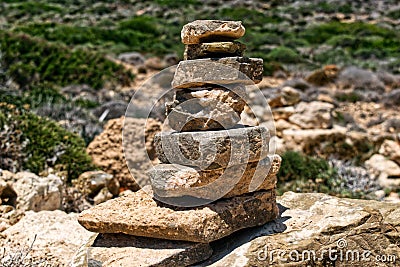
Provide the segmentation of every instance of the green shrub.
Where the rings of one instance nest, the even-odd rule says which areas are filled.
[[[302,61],[301,57],[297,52],[292,49],[285,47],[278,47],[274,49],[266,56],[267,59],[271,61],[275,61],[285,63],[298,63]]]
[[[342,179],[338,175],[336,169],[332,168],[326,160],[312,157],[293,151],[287,151],[282,156],[282,164],[279,172],[277,176],[278,178],[278,193],[281,194],[286,191],[305,192],[320,192],[345,197],[355,197],[355,195],[344,188]]]
[[[2,103],[0,106],[0,118],[6,118],[5,123],[1,122],[1,126],[0,131],[4,130],[4,126],[6,125],[15,132],[11,136],[19,136],[18,142],[25,145],[18,151],[22,151],[17,155],[13,154],[14,160],[18,162],[22,162],[22,169],[31,171],[38,174],[49,167],[53,167],[66,172],[69,181],[78,177],[81,173],[96,168],[91,164],[91,159],[85,151],[85,144],[84,140],[75,134],[67,131],[55,122],[45,118],[40,117],[26,110],[18,110],[12,104]]]
[[[4,55],[3,59],[8,70],[8,74],[17,83],[22,87],[45,83],[63,86],[74,84],[87,84],[94,88],[102,88],[106,82],[128,86],[133,78],[133,75],[121,66],[107,59],[101,54],[79,49],[72,50],[62,45],[51,44],[43,40],[24,35],[19,35],[7,32],[0,31],[0,45],[4,51]]]

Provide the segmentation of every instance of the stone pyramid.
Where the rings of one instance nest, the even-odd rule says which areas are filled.
[[[246,85],[260,82],[262,78],[263,59],[242,57],[246,46],[234,40],[244,36],[245,30],[240,21],[197,20],[184,26],[181,35],[185,48],[184,61],[179,62],[172,84],[175,91],[174,102],[167,104],[168,123],[174,131],[160,133],[155,138],[156,152],[161,163],[149,171],[151,187],[143,188],[137,192],[113,199],[82,212],[78,219],[80,224],[88,230],[101,234],[91,246],[96,248],[96,243],[118,242],[119,238],[123,244],[130,243],[129,247],[143,259],[148,256],[152,259],[140,266],[159,266],[163,265],[184,266],[204,260],[211,255],[209,243],[227,236],[238,230],[263,224],[276,218],[278,214],[275,189],[276,177],[281,161],[280,156],[268,154],[270,134],[267,128],[257,126],[251,127],[238,124],[245,105]],[[142,254],[148,241],[148,249],[153,249],[156,242],[161,248],[180,246],[185,253],[179,261],[167,253],[158,259],[155,255]],[[119,263],[123,263],[129,255],[120,256]],[[103,251],[103,262],[111,259],[104,258],[107,253]]]

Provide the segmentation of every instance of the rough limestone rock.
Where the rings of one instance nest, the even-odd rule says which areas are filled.
[[[185,46],[184,56],[184,60],[188,60],[201,58],[212,57],[216,58],[234,56],[243,56],[243,53],[247,46],[239,42],[214,42],[212,43],[205,43],[189,45]]]
[[[236,267],[247,266],[281,266],[285,267],[294,266],[315,266],[319,267],[332,266],[344,267],[349,266],[363,266],[367,267],[384,266],[398,266],[400,254],[398,243],[400,230],[400,211],[398,204],[352,199],[343,199],[316,193],[298,193],[288,192],[277,199],[280,206],[280,217],[275,220],[260,227],[244,230],[211,244],[214,254],[210,259],[196,266],[211,266],[215,267],[230,266]],[[328,250],[332,250],[331,257]],[[314,260],[313,253],[316,255]],[[393,254],[395,258],[393,262]]]
[[[0,259],[5,261],[11,257],[15,257],[22,251],[28,251],[28,247],[33,246],[23,263],[17,266],[69,266],[69,262],[72,258],[76,251],[92,234],[80,226],[77,221],[77,214],[72,213],[68,214],[59,210],[55,211],[44,211],[36,212],[30,211],[26,212],[24,217],[16,224],[4,231],[0,240],[0,247],[5,249],[6,253],[6,257]]]
[[[105,187],[113,196],[117,196],[119,193],[119,188],[120,188],[118,180],[111,175],[103,171],[89,171],[82,173],[76,180],[72,181],[75,186],[81,193],[90,197],[94,197]]]
[[[173,241],[143,237],[139,237],[122,234],[96,234],[88,240],[86,244],[79,249],[72,261],[71,267],[110,266],[139,266],[143,267],[180,266],[187,266],[204,260],[210,257],[212,253],[210,246],[206,243],[197,243],[178,241]]]
[[[397,141],[389,140],[385,140],[382,144],[379,150],[379,153],[387,157],[391,160],[395,162],[400,165],[400,143]]]
[[[366,167],[373,173],[379,177],[378,181],[381,186],[385,188],[400,188],[400,166],[394,162],[388,159],[384,156],[379,154],[374,154],[370,159],[365,162]]]
[[[174,197],[191,196],[206,199],[218,199],[222,197],[228,198],[244,194],[258,190],[267,190],[274,189],[277,181],[276,176],[281,163],[281,159],[277,154],[266,158],[258,162],[252,162],[248,164],[236,165],[223,169],[200,171],[190,167],[172,164],[161,164],[154,167],[149,173],[152,183],[152,187],[155,193],[162,197]]]
[[[272,98],[269,94],[269,90],[264,90],[264,94],[266,94],[268,98],[268,103],[271,108],[290,106],[297,104],[301,100],[300,97],[300,92],[297,90],[291,87],[287,86],[284,86],[280,91],[275,94],[272,94]]]
[[[172,129],[179,131],[192,131],[201,130],[224,129],[231,128],[237,124],[240,120],[240,115],[243,110],[245,103],[244,99],[245,91],[244,87],[238,86],[231,90],[223,88],[218,88],[199,90],[177,90],[174,102],[166,104],[168,118],[168,122]]]
[[[314,101],[308,103],[302,102],[297,105],[295,109],[295,114],[289,117],[289,121],[299,126],[304,129],[312,129],[317,128],[324,129],[332,127],[332,119],[331,112],[335,106],[325,102]]]
[[[207,243],[221,238],[241,229],[261,225],[275,218],[278,212],[275,199],[275,190],[261,191],[248,195],[239,196],[226,200],[221,200],[196,208],[184,208],[169,206],[154,200],[150,187],[147,186],[141,190],[131,194],[107,201],[81,213],[78,220],[81,225],[90,231],[104,233],[119,233],[172,240],[177,240]]]
[[[212,41],[226,41],[238,39],[244,35],[245,29],[242,25],[241,21],[230,21],[208,20],[197,20],[183,26],[181,33],[181,39],[184,44],[197,44]]]
[[[260,58],[234,57],[226,57],[222,58],[210,58],[191,60],[182,61],[178,64],[172,83],[172,87],[177,88],[190,88],[203,87],[210,84],[222,85],[227,84],[242,84],[247,85],[261,82],[263,69],[263,60]]]
[[[11,226],[15,224],[24,216],[24,212],[16,209],[12,206],[3,204],[4,205],[0,205],[0,233],[5,230],[9,228]]]
[[[226,130],[214,131],[184,132],[180,133],[176,132],[163,132],[155,136],[154,141],[158,158],[161,162],[177,164],[188,166],[195,166],[204,169],[214,169],[223,168],[232,165],[244,164],[250,162],[257,161],[266,157],[268,152],[268,147],[270,135],[268,129],[264,127],[254,126],[256,127],[245,127]]]
[[[160,131],[161,124],[157,121],[153,119],[148,119],[145,131],[146,137],[146,151],[141,145],[139,138],[142,134],[145,121],[144,119],[127,118],[126,126],[125,130],[131,132],[130,137],[131,137],[129,151],[125,151],[125,153],[135,154],[135,158],[131,158],[128,160],[138,168],[133,170],[131,174],[126,163],[122,143],[122,134],[125,116],[120,118],[108,121],[104,128],[104,131],[93,140],[89,145],[87,149],[88,154],[92,157],[94,164],[107,173],[113,175],[119,182],[121,187],[125,189],[138,190],[140,186],[135,182],[141,180],[148,179],[144,172],[152,166],[148,162],[148,156],[153,161],[156,157],[153,142],[153,138],[156,133]]]
[[[16,205],[17,195],[17,194],[10,183],[2,179],[2,175],[0,175],[0,205],[9,205],[14,206]]]
[[[61,208],[63,192],[63,184],[62,179],[54,175],[50,175],[46,177],[40,177],[35,174],[28,172],[20,172],[15,175],[16,182],[13,185],[13,186],[18,196],[17,201],[17,209],[24,211],[31,210],[35,211],[48,210],[55,210]]]

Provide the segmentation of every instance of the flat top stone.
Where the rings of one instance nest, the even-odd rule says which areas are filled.
[[[202,42],[217,41],[227,41],[237,39],[243,36],[245,32],[245,28],[243,26],[241,21],[232,21],[210,20],[197,20],[183,26],[181,33],[181,39],[184,44],[197,44]]]
[[[81,213],[78,220],[81,225],[90,231],[104,233],[123,233],[131,235],[166,239],[208,243],[221,238],[241,229],[263,224],[275,218],[278,213],[275,190],[261,191],[250,194],[217,201],[206,205],[194,208],[185,208],[166,205],[154,199],[149,185],[139,191],[107,201]]]

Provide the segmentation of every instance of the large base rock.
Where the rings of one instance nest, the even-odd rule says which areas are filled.
[[[248,164],[236,165],[223,169],[200,171],[193,168],[180,165],[170,164],[161,164],[154,167],[149,173],[152,183],[152,187],[155,193],[162,197],[174,197],[191,196],[199,198],[210,199],[214,200],[223,197],[227,198],[244,194],[258,190],[267,190],[274,189],[277,181],[276,175],[279,170],[281,159],[277,154],[266,158],[258,162],[252,162]]]
[[[275,199],[275,190],[263,191],[219,201],[196,208],[183,208],[168,206],[157,201],[144,190],[151,192],[151,188],[147,187],[137,192],[105,202],[81,213],[78,220],[80,224],[90,231],[104,233],[119,233],[172,240],[178,240],[207,243],[229,235],[238,230],[263,224],[276,218],[278,211]]]
[[[72,262],[71,267],[116,266],[135,267],[133,266],[150,267],[160,267],[187,266],[204,260],[211,256],[212,251],[209,245],[205,243],[198,243],[164,240],[151,238],[130,236],[123,234],[97,234],[90,238],[87,243],[78,250]]]
[[[263,60],[260,58],[234,57],[226,57],[222,58],[211,58],[191,60],[181,61],[178,65],[171,85],[175,88],[188,88],[203,87],[209,84],[223,85],[226,84],[252,84],[261,82],[263,70]]]
[[[379,266],[399,266],[400,250],[398,243],[400,236],[400,210],[397,204],[363,200],[338,198],[323,194],[313,193],[298,193],[288,192],[277,199],[280,206],[281,214],[279,218],[260,227],[244,230],[211,244],[214,254],[210,259],[196,266],[211,266],[216,267],[233,266],[237,267],[252,266],[281,266],[285,267],[300,266],[314,266],[318,267],[333,266],[343,267],[352,266],[374,267]]]
[[[267,156],[269,145],[269,132],[267,128],[257,126],[255,127],[244,127],[226,130],[214,131],[185,132],[179,133],[175,132],[171,133],[161,133],[156,135],[154,139],[157,155],[160,161],[164,163],[170,163],[188,166],[195,166],[202,169],[215,169],[227,167],[229,165],[238,165],[261,160]]]
[[[226,129],[234,127],[240,120],[240,115],[245,105],[245,102],[243,98],[245,95],[245,91],[244,87],[238,86],[232,90],[221,88],[215,88],[199,90],[177,90],[174,102],[166,104],[168,118],[168,122],[172,129],[179,131],[192,131],[201,130]]]
[[[211,41],[222,41],[238,39],[244,35],[245,29],[242,25],[241,21],[230,21],[208,20],[197,20],[183,26],[181,33],[181,39],[184,44],[197,44],[202,42]]]

